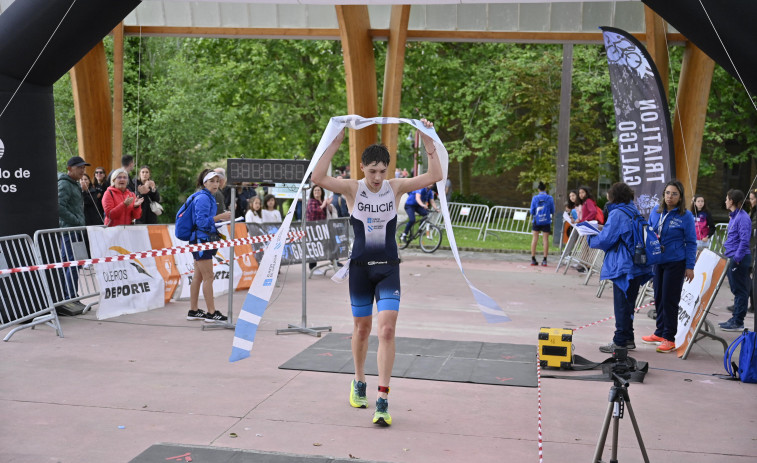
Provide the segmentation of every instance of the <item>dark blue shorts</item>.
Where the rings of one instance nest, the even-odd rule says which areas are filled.
[[[539,232],[541,232],[551,234],[552,232],[551,228],[551,224],[539,225],[533,224],[532,229],[532,231]]]
[[[390,310],[398,311],[400,300],[400,277],[399,264],[358,265],[351,261],[349,273],[349,289],[353,315],[355,317],[371,316],[373,312],[373,302],[376,301],[377,311]]]
[[[194,260],[208,260],[214,257],[218,250],[214,249],[212,250],[208,250],[193,252],[192,253]],[[204,240],[191,240],[189,244],[196,244],[201,243],[208,242],[208,240]]]

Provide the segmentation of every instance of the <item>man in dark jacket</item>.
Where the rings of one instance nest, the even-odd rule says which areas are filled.
[[[85,171],[85,166],[90,166],[80,156],[74,156],[67,161],[67,173],[58,173],[58,204],[59,224],[60,228],[79,227],[85,226],[85,220],[82,195],[79,182]],[[63,300],[77,298],[78,290],[78,267],[63,269],[65,280],[62,290]],[[66,261],[74,260],[71,242],[81,238],[80,234],[63,233],[60,244],[61,260]],[[78,301],[75,305],[81,305]]]

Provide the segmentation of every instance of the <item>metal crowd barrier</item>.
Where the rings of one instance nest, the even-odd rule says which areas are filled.
[[[489,215],[489,206],[481,204],[476,204],[454,203],[448,203],[449,214],[452,227],[473,229],[481,231],[487,224]]]
[[[597,249],[593,260],[590,267],[587,270],[584,285],[587,285],[591,278],[595,274],[600,275],[604,260],[605,255],[604,251]]]
[[[711,238],[710,237],[709,249],[714,252],[721,254],[724,252],[724,244],[727,238],[727,223],[718,223],[715,227],[715,232]]]
[[[14,326],[3,340],[8,341],[14,333],[23,329],[32,328],[40,324],[46,324],[54,328],[59,338],[64,336],[51,297],[46,278],[46,272],[35,271],[0,275],[0,330]],[[14,235],[0,238],[0,268],[5,269],[30,266],[38,264],[37,259],[32,241],[28,235]]]
[[[600,250],[590,248],[588,244],[587,236],[579,236],[574,246],[570,255],[570,262],[575,264],[578,266],[583,266],[588,271]],[[567,264],[562,274],[566,274],[569,267]]]
[[[575,227],[572,227],[571,234],[570,232],[569,238],[562,250],[561,256],[556,266],[555,273],[559,271],[560,267],[564,265],[567,267],[572,263],[571,256],[578,240],[580,236]]]
[[[91,307],[99,302],[99,289],[93,265],[82,267],[71,267],[63,269],[54,269],[49,271],[48,276],[50,291],[54,306],[58,308],[66,305],[72,313],[86,313]],[[86,227],[72,227],[41,230],[36,231],[34,235],[34,242],[38,252],[39,264],[43,265],[68,261],[90,259],[90,253]],[[85,305],[79,301],[92,297],[96,298]]]
[[[487,234],[501,232],[507,233],[528,234],[532,233],[531,227],[532,219],[531,221],[530,209],[526,208],[503,206],[493,206],[489,212],[489,219],[482,230],[484,242]]]

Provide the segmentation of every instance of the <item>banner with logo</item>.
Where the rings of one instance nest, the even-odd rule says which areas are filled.
[[[228,293],[229,283],[229,268],[228,263],[224,263],[229,257],[229,248],[224,248],[219,250],[212,259],[214,276],[213,287],[213,295],[216,297]],[[181,253],[174,256],[177,268],[181,276],[179,290],[175,294],[175,300],[188,300],[190,297],[190,290],[191,282],[194,276],[194,259],[192,253]],[[168,229],[172,242],[172,246],[182,246],[190,243],[180,240],[175,236],[174,225],[169,225]],[[201,290],[200,292],[200,299],[204,298]]]
[[[355,115],[332,117],[324,132],[286,216],[266,251],[260,265],[261,277],[255,279],[243,304],[236,326],[231,355],[229,360],[233,362],[249,357],[254,341],[258,326],[266,309],[271,296],[281,262],[284,243],[290,228],[298,200],[301,196],[304,183],[327,148],[340,132],[347,127],[357,130],[376,124],[392,124],[407,123],[428,136],[433,140],[435,149],[439,156],[443,177],[437,184],[438,191],[444,191],[448,167],[448,153],[434,129],[425,127],[420,120],[388,117],[366,118]],[[472,293],[483,316],[490,323],[510,321],[510,319],[492,298],[474,286],[463,270],[456,244],[445,196],[440,195],[441,207],[448,238],[453,254],[464,279]]]
[[[127,314],[142,312],[164,306],[165,282],[155,263],[155,258],[146,258],[97,264],[95,268],[100,290],[100,300],[97,311],[97,319],[105,319]],[[141,251],[152,248],[146,226],[114,227],[105,228],[89,226],[87,230],[92,255],[105,257]]]
[[[155,256],[155,263],[157,268],[164,280],[165,284],[164,302],[169,303],[179,285],[180,280],[180,276],[175,264],[174,256],[170,255]],[[152,249],[162,249],[172,247],[172,242],[166,225],[150,225],[147,228]]]
[[[726,267],[727,259],[708,249],[703,249],[698,257],[694,269],[694,279],[690,282],[684,282],[678,309],[678,325],[675,340],[676,350],[679,357],[684,356],[703,321],[704,312],[715,295],[723,280]]]
[[[675,176],[675,162],[672,129],[667,99],[657,69],[647,51],[631,34],[619,29],[608,27],[602,27],[613,95],[619,147],[620,175],[622,180],[635,191],[635,203],[642,214],[648,218],[651,210],[659,204],[665,184]]]
[[[253,248],[250,244],[235,246],[234,286],[235,290],[249,289],[249,288],[257,273],[258,263],[255,257]],[[240,238],[245,238],[249,236],[247,226],[243,223],[235,223],[235,239]]]

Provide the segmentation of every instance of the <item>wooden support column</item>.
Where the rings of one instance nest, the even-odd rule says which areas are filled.
[[[92,165],[87,170],[91,177],[96,166],[102,166],[107,169],[111,164],[112,142],[112,114],[111,97],[106,59],[103,43],[101,41],[70,70],[77,129],[79,155]]]
[[[401,94],[405,55],[405,50],[410,10],[410,5],[393,5],[391,9],[390,26],[384,79],[382,117],[399,117],[401,108]],[[382,125],[381,136],[382,142],[389,150],[393,154],[388,171],[392,177],[396,166],[399,124]]]
[[[676,101],[677,105],[673,117],[676,176],[683,184],[686,196],[685,203],[688,207],[696,189],[703,134],[709,95],[714,68],[714,61],[692,43],[687,42],[683,60]]]
[[[339,26],[344,58],[348,113],[368,117],[378,117],[377,87],[376,70],[370,28],[369,13],[366,5],[336,5],[336,10]],[[356,131],[350,130],[349,138],[351,178],[360,179],[363,175],[359,168],[362,151],[368,146],[377,142],[378,138],[377,126],[373,125]]]
[[[646,47],[656,66],[666,94],[669,101],[669,58],[666,37],[666,31],[667,25],[662,18],[646,5],[645,8]]]
[[[122,21],[113,31],[113,95],[113,128],[112,132],[113,142],[113,147],[111,156],[110,169],[114,169],[121,166],[121,158],[123,154],[123,124],[124,88],[124,25]]]

